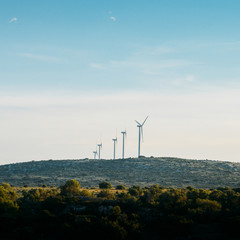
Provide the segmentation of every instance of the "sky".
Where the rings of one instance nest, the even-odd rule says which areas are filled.
[[[142,122],[149,116],[143,128],[144,136],[141,146],[141,155],[160,157],[176,157],[194,159],[204,159],[240,162],[239,154],[240,118],[240,68],[239,64],[240,48],[240,0],[143,0],[139,1],[113,0],[40,0],[0,0],[0,164],[53,159],[73,159],[92,158],[97,144],[102,143],[101,158],[113,159],[113,138],[118,137],[116,158],[122,158],[122,131],[127,130],[125,157],[136,157],[138,149],[138,129],[135,120]]]

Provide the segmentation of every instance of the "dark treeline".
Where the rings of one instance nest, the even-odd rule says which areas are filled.
[[[240,188],[234,189],[228,188],[208,189],[197,189],[190,187],[182,189],[166,188],[155,185],[143,188],[137,186],[133,186],[127,189],[123,186],[117,186],[113,192],[110,182],[99,183],[100,190],[82,189],[78,181],[70,180],[58,189],[52,188],[41,188],[18,191],[8,184],[4,183],[0,186],[0,239],[102,239],[190,239],[194,240],[207,239],[239,239],[240,215]]]

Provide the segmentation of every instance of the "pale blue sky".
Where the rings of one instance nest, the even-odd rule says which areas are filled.
[[[240,1],[208,0],[194,1],[190,0],[152,1],[87,1],[80,0],[62,1],[53,0],[49,1],[11,0],[6,1],[1,0],[0,11],[0,44],[0,60],[1,64],[0,73],[2,87],[41,88],[94,89],[138,88],[175,87],[176,79],[190,78],[197,81],[188,83],[191,87],[201,84],[237,83],[240,72],[238,63],[240,47],[239,17]]]
[[[238,161],[238,134],[240,130],[237,123],[240,119],[237,107],[239,108],[240,77],[239,57],[240,53],[240,0],[143,0],[139,1],[57,0],[0,0],[0,109],[2,116],[1,124],[5,127],[0,140],[0,144],[4,150],[1,154],[2,163],[34,159],[53,158],[91,157],[92,148],[108,132],[110,141],[118,128],[128,126],[133,129],[128,155],[134,156],[137,152],[135,148],[137,129],[134,124],[135,117],[140,121],[148,114],[152,114],[152,126],[149,119],[149,133],[145,146],[146,155],[173,156],[196,158],[209,158]],[[219,124],[216,133],[206,130],[206,135],[202,135],[202,143],[198,140],[203,131],[192,133],[197,120],[198,126],[195,130],[202,128],[200,118],[188,118],[185,126],[179,126],[181,133],[175,129],[176,136],[171,132],[172,126],[160,122],[168,119],[166,123],[174,119],[173,123],[175,128],[184,116],[179,110],[179,104],[183,100],[182,112],[191,115],[203,116],[210,114],[203,120],[207,122],[207,129],[213,129]],[[171,140],[162,142],[155,136],[156,128],[153,123],[157,124],[159,133],[166,129],[165,139],[172,135]],[[69,140],[56,146],[52,153],[48,148],[57,142],[61,131],[69,135],[68,139],[63,133],[62,138]],[[47,130],[53,129],[50,119],[55,122],[67,115],[68,119],[52,132]],[[80,127],[83,113],[86,118],[83,122],[87,125],[90,117],[97,120],[91,123],[94,128]],[[79,126],[71,130],[79,136],[75,138],[67,129],[77,117]],[[109,131],[107,121],[115,121],[108,114],[113,114],[119,121]],[[111,140],[105,147],[105,157],[111,158]],[[218,143],[217,137],[223,131],[229,133],[228,137],[219,138],[224,142]],[[180,147],[171,141],[175,139],[185,139]],[[52,141],[37,149],[44,141],[43,135]],[[27,139],[23,138],[25,131],[33,133]],[[15,131],[9,123],[9,118],[14,118],[12,124],[16,127]],[[170,100],[163,104],[161,94]],[[137,102],[142,102],[142,107],[138,112]],[[81,141],[80,132],[84,135],[84,145]],[[45,126],[41,128],[41,117],[43,117]],[[38,138],[34,133],[35,131],[43,134]],[[127,97],[128,101],[121,101],[121,96]],[[103,125],[99,125],[99,113]],[[108,107],[109,101],[116,104]],[[148,104],[144,104],[145,98],[149,100]],[[209,110],[208,101],[213,104]],[[191,102],[195,102],[198,107],[194,106]],[[31,146],[32,152],[27,149]],[[179,115],[174,113],[174,108]],[[161,107],[165,109],[163,113]]]

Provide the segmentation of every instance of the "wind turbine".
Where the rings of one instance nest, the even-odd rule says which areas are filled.
[[[100,151],[102,147],[102,142],[101,144],[97,144],[97,145],[99,149],[98,156],[100,161]]]
[[[98,156],[97,151],[97,147],[96,145],[96,150],[94,152],[93,150],[94,158],[95,160],[96,158],[97,154]],[[96,144],[97,146],[97,143]]]
[[[139,129],[139,134],[138,149],[138,159],[140,156],[140,148],[141,136],[143,141],[143,129],[142,128],[148,117],[148,115],[142,124],[141,125],[138,121],[134,120],[136,121],[138,125],[137,126]]]
[[[114,148],[113,159],[115,160],[116,147],[117,137],[113,139],[112,139],[114,143]]]
[[[124,143],[125,145],[124,139],[126,134],[126,130],[124,131],[122,131],[121,134],[123,134],[123,142],[122,155],[122,159],[124,159],[124,149],[125,151],[124,146],[125,148]]]
[[[96,159],[97,153],[97,151],[93,151],[94,157],[94,159]]]

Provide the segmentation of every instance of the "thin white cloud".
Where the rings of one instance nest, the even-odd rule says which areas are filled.
[[[182,77],[179,77],[175,79],[174,78],[171,82],[172,85],[177,86],[183,86],[187,84],[194,83],[196,81],[196,77],[193,75],[190,74]]]
[[[19,55],[22,57],[28,58],[33,60],[37,60],[50,63],[66,63],[66,60],[62,58],[52,56],[42,55],[35,54],[29,53],[20,53]]]
[[[111,15],[110,20],[111,20],[115,22],[116,21],[117,21],[116,17],[112,16]]]
[[[111,66],[112,67],[129,67],[138,69],[142,71],[150,71],[168,68],[182,67],[192,65],[196,63],[194,63],[184,59],[168,59],[156,61],[149,60],[147,61],[142,60],[128,59],[130,60],[120,61],[111,60],[109,63]]]
[[[134,53],[128,57],[124,59],[118,60],[114,60],[112,59],[107,62],[102,63],[102,62],[91,64],[91,67],[100,69],[105,69],[118,70],[122,69],[124,71],[131,69],[131,71],[135,71],[137,73],[142,73],[145,75],[163,75],[163,70],[167,71],[167,69],[189,67],[195,65],[199,65],[200,63],[195,61],[182,58],[171,56],[162,56],[163,54],[168,55],[166,54],[171,54],[177,52],[177,50],[173,48],[166,46],[159,46],[156,48],[142,48]],[[192,76],[188,76],[186,80],[189,82],[193,82],[195,80]]]
[[[19,20],[15,17],[14,17],[8,22],[10,23],[17,22]]]
[[[196,79],[194,75],[187,75],[186,77],[186,81],[190,82],[194,82]]]
[[[97,69],[102,70],[100,69],[105,69],[105,66],[101,64],[95,63],[91,63],[90,66],[91,67],[95,69]]]

